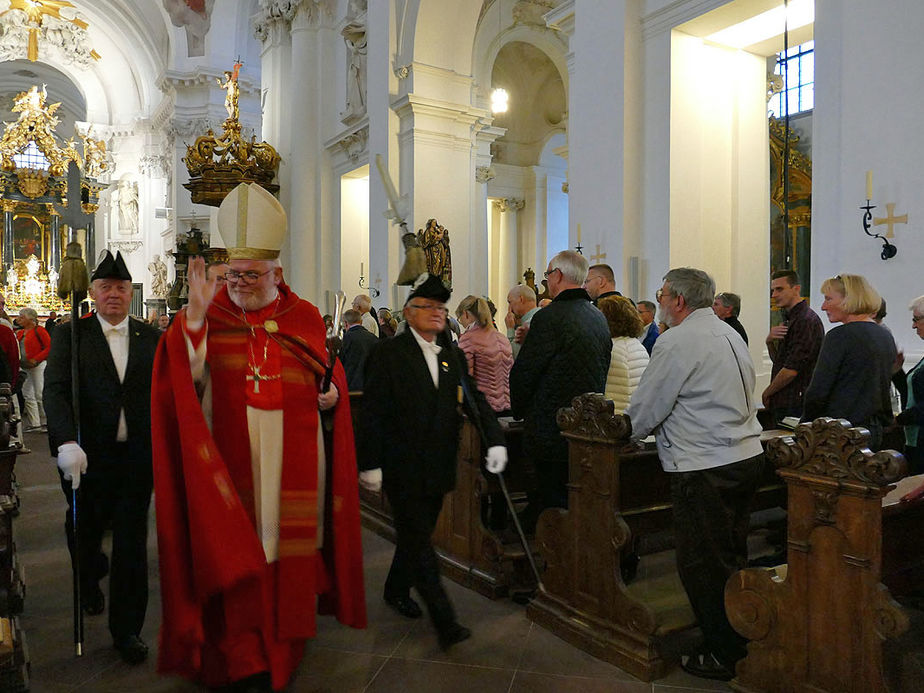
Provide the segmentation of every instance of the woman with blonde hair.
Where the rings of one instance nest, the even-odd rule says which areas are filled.
[[[882,429],[892,421],[890,390],[892,367],[896,357],[896,347],[891,335],[873,320],[881,305],[881,296],[861,275],[841,274],[824,281],[821,288],[824,298],[821,308],[832,323],[843,323],[827,333],[823,341],[811,382],[804,396],[803,420],[810,421],[821,416],[847,419],[853,425],[867,428],[871,432],[870,447],[875,451],[881,443]]]
[[[644,327],[640,314],[627,298],[619,296],[604,297],[598,301],[598,307],[607,319],[613,345],[605,389],[606,397],[614,402],[615,414],[622,414],[628,406],[631,398],[649,361],[648,352],[638,338]]]
[[[495,412],[504,412],[510,409],[509,376],[514,361],[510,341],[495,328],[489,304],[484,298],[469,295],[461,301],[456,311],[456,315],[463,329],[459,342],[459,346],[467,356],[468,368],[479,389]]]

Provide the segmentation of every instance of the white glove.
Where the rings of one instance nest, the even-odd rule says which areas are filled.
[[[490,472],[496,474],[502,473],[506,467],[508,461],[508,457],[506,447],[501,445],[489,447],[486,457],[486,469]]]
[[[369,470],[359,472],[359,485],[372,492],[380,492],[382,485],[382,471],[380,467],[375,469]]]
[[[77,489],[80,484],[80,476],[87,471],[88,464],[86,455],[82,448],[76,443],[66,443],[58,447],[57,465],[62,472],[66,480],[70,480],[73,489]]]

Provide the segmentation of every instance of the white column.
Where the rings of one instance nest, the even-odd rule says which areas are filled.
[[[289,22],[292,16],[283,14],[275,7],[265,7],[263,16],[255,24],[255,34],[263,43],[261,58],[261,89],[263,101],[262,138],[276,149],[281,158],[276,181],[280,187],[279,196],[280,203],[287,209],[291,193],[291,158],[289,125],[292,111],[291,94],[292,82],[291,78],[292,50]],[[289,231],[280,258],[284,268],[287,281],[291,281],[292,267],[291,261],[292,223],[290,218]]]
[[[525,199],[505,198],[500,221],[499,264],[500,271],[499,273],[500,285],[491,295],[498,302],[517,283],[518,271],[520,265],[518,253],[518,213],[525,207]]]

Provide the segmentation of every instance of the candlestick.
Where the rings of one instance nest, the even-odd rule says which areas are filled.
[[[579,222],[577,225],[576,232],[576,236],[577,244],[580,245],[581,243],[581,226]]]
[[[360,275],[361,277],[364,276],[364,266],[363,262],[361,262]]]
[[[872,170],[866,170],[866,199],[871,201],[872,197]]]

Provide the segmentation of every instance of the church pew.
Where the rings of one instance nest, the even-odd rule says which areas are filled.
[[[485,526],[486,505],[490,496],[497,502],[499,490],[496,480],[482,470],[485,452],[476,429],[466,418],[460,433],[460,441],[457,459],[457,476],[455,489],[445,497],[441,514],[433,535],[433,542],[445,576],[490,598],[496,598],[520,591],[531,591],[535,584],[525,553],[511,533],[502,534]],[[534,476],[529,473],[529,465],[522,455],[522,430],[502,423],[510,458],[506,478],[511,494],[521,498],[534,482]],[[360,488],[361,518],[365,527],[394,542],[394,532],[391,513],[385,494]],[[355,436],[361,435],[360,421],[362,404],[362,393],[350,392]]]
[[[18,511],[19,500],[14,481],[14,466],[20,450],[9,445],[13,429],[11,392],[8,384],[4,383],[0,386],[0,690],[14,692],[28,689],[28,666],[29,665],[24,636],[19,626],[18,615],[22,612],[24,604],[25,586],[15,552],[16,547],[13,537],[13,520]]]
[[[896,638],[909,629],[909,614],[892,599],[924,586],[924,549],[920,538],[924,521],[924,501],[897,503],[899,495],[924,482],[924,476],[905,480],[895,494],[886,495],[892,483],[900,479],[906,470],[903,457],[894,451],[870,452],[867,448],[868,432],[844,421],[824,418],[798,426],[794,435],[772,442],[767,452],[789,489],[788,534],[788,564],[779,570],[746,569],[731,577],[726,587],[726,606],[732,626],[749,640],[747,657],[738,663],[732,686],[737,691],[788,693],[798,691],[875,693],[888,690],[883,669],[883,641]]]
[[[623,420],[614,416],[613,404],[597,393],[574,398],[572,406],[559,411],[558,424],[569,443],[569,509],[548,509],[540,515],[537,531],[537,547],[547,567],[543,576],[544,587],[527,609],[529,618],[574,645],[647,681],[663,676],[669,665],[662,653],[662,639],[673,632],[691,627],[696,622],[673,564],[658,575],[649,575],[626,586],[620,573],[625,552],[641,537],[670,529],[672,518],[668,475],[662,471],[656,450],[630,444]],[[773,507],[781,503],[781,486],[771,473],[761,488],[758,507]]]

